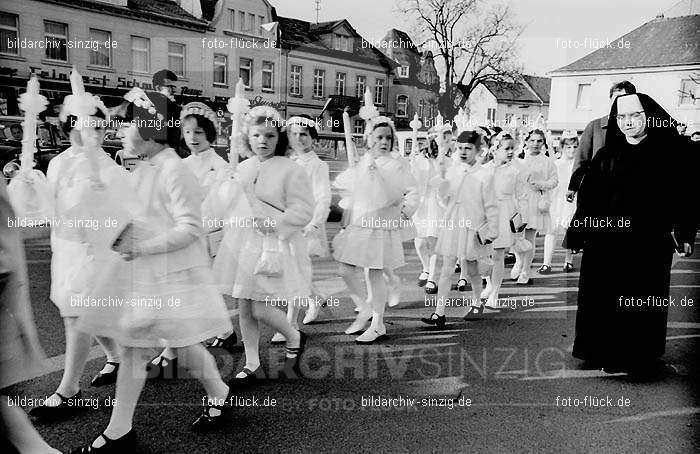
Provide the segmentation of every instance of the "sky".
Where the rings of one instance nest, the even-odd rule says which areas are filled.
[[[515,20],[526,27],[518,42],[520,63],[524,65],[525,73],[544,76],[548,72],[566,65],[593,51],[602,43],[615,40],[643,24],[655,18],[657,14],[677,4],[679,0],[505,0],[510,6]],[[380,40],[390,28],[395,28],[410,31],[412,22],[397,11],[397,0],[321,0],[320,21],[346,19],[367,40]],[[275,6],[279,15],[316,22],[316,0],[269,0]]]

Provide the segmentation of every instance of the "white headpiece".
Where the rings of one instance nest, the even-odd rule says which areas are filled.
[[[82,76],[78,73],[76,68],[73,67],[70,78],[72,91],[72,94],[65,97],[59,115],[59,121],[65,122],[70,114],[80,119],[76,123],[75,129],[82,129],[85,125],[83,124],[90,115],[94,115],[98,110],[102,111],[108,123],[109,121],[109,111],[98,96],[85,92]]]
[[[371,147],[369,143],[369,138],[376,125],[384,123],[387,123],[391,129],[394,136],[396,136],[396,129],[393,121],[388,117],[379,115],[379,113],[373,101],[372,94],[367,86],[364,96],[364,104],[360,109],[359,116],[366,121],[365,130],[365,137],[368,141],[368,145]]]
[[[199,115],[203,116],[211,121],[215,125],[217,124],[218,120],[216,115],[212,109],[204,103],[198,102],[192,102],[187,104],[182,108],[180,116],[181,121],[186,115]]]

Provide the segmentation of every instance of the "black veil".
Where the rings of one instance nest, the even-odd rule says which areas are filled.
[[[627,96],[634,96],[638,97],[646,115],[646,130],[648,138],[655,142],[660,141],[671,141],[668,145],[676,141],[680,142],[680,137],[676,129],[678,122],[660,105],[652,98],[648,95],[643,93],[636,93],[634,94],[626,94],[618,96],[612,104],[611,110],[608,119],[608,124],[605,143],[605,147],[613,147],[626,141],[624,134],[619,128],[617,124],[616,117],[618,112],[617,101],[621,98]]]

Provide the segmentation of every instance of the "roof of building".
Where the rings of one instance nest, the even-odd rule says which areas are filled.
[[[363,39],[345,19],[314,24],[298,19],[278,16],[281,38],[281,47],[287,49],[294,49],[303,48],[303,50],[337,58],[341,53],[343,59],[373,64],[380,64],[389,70],[399,65]],[[347,25],[352,31],[354,35],[362,39],[363,44],[356,44],[353,53],[335,50],[326,45],[321,36],[330,32],[342,24]]]
[[[408,49],[416,53],[420,53],[412,40],[406,32],[393,28],[387,32],[387,33],[383,39],[385,41],[394,43],[394,48]]]
[[[128,0],[126,7],[99,1],[85,0],[37,0],[42,2],[114,15],[147,22],[171,25],[203,32],[209,28],[206,20],[196,18],[182,8],[172,0]]]
[[[523,77],[527,83],[535,92],[540,99],[545,103],[549,103],[551,87],[551,78],[547,77],[536,76],[530,75],[524,75]]]
[[[644,24],[619,38],[611,41],[610,47],[602,47],[578,60],[553,72],[559,72],[590,71],[608,69],[618,69],[688,65],[700,63],[700,15],[683,16],[667,18],[659,17]],[[618,47],[618,42],[623,43],[622,48]]]
[[[549,93],[551,85],[551,79],[544,77],[523,75],[523,80],[516,82],[501,82],[489,81],[482,83],[494,96],[498,102],[549,104]]]

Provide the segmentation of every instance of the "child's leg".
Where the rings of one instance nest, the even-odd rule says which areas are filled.
[[[453,256],[442,256],[442,265],[440,273],[438,288],[436,308],[435,309],[435,313],[440,316],[445,315],[445,307],[446,299],[449,295],[451,278],[454,273],[454,264],[457,258]]]
[[[552,262],[552,258],[554,251],[555,247],[556,235],[554,234],[546,234],[544,241],[544,259],[543,264],[551,267]]]
[[[504,262],[505,248],[496,248],[494,250],[493,259],[494,263],[492,272],[491,281],[493,289],[486,304],[491,307],[498,307],[498,302],[499,294],[503,279],[504,273]]]

